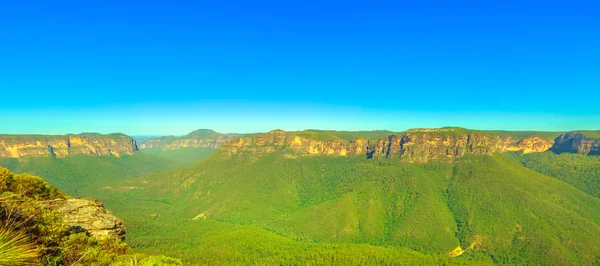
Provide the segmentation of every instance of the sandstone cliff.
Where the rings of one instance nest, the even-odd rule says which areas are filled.
[[[320,140],[304,137],[294,132],[288,132],[281,130],[274,130],[267,133],[251,137],[247,137],[235,139],[228,142],[224,145],[224,149],[231,154],[242,152],[248,152],[257,154],[273,152],[280,148],[287,148],[291,151],[300,155],[325,156],[359,156],[365,154],[369,145],[369,141],[363,138],[358,138],[354,140],[335,139],[327,140]]]
[[[333,156],[337,157],[344,156],[348,157],[365,156],[369,158],[399,158],[405,161],[414,162],[426,162],[430,160],[450,160],[468,154],[491,154],[496,152],[515,151],[526,153],[549,151],[554,141],[535,136],[521,139],[515,139],[511,137],[492,134],[482,131],[473,131],[461,129],[418,129],[396,134],[374,141],[357,136],[353,139],[320,140],[304,137],[298,132],[287,132],[280,130],[275,130],[265,134],[252,137],[239,138],[231,141],[224,145],[224,150],[230,154],[245,153],[261,154],[273,152],[277,150],[285,150],[288,157],[303,156]]]
[[[392,158],[397,157],[410,162],[426,162],[430,160],[440,160],[451,159],[462,156],[466,154],[491,154],[497,152],[516,151],[524,153],[543,152],[548,150],[552,145],[552,141],[539,137],[533,137],[521,139],[515,139],[509,136],[494,135],[483,131],[458,131],[451,129],[438,129],[436,130],[410,130],[405,133],[398,135],[393,135],[378,141],[372,156]]]
[[[57,199],[39,203],[44,206],[57,211],[62,214],[64,222],[75,232],[86,232],[95,237],[102,237],[111,235],[122,239],[125,235],[125,227],[122,220],[112,215],[112,213],[103,207],[103,205],[99,202],[87,199]]]
[[[552,146],[552,151],[556,153],[563,153],[563,152],[584,154],[585,155],[600,155],[600,138],[595,138],[589,137],[581,133],[577,132],[570,132],[561,135],[557,138],[553,147]]]
[[[201,129],[192,132],[184,136],[178,137],[172,136],[153,138],[148,139],[139,145],[140,149],[153,148],[159,148],[163,150],[172,150],[184,148],[217,148],[227,141],[242,136],[241,134],[223,134],[207,129]]]
[[[109,155],[118,156],[127,154],[132,155],[138,150],[135,140],[128,136],[122,134],[92,135],[87,134],[85,135],[71,135],[61,136],[39,135],[0,135],[0,158],[18,158],[26,156],[51,156],[60,158],[65,156],[79,154],[100,156]]]

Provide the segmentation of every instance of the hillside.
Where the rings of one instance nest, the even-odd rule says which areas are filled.
[[[556,178],[569,184],[595,197],[600,198],[600,156],[587,156],[580,154],[567,153],[557,154],[550,152],[533,154],[516,158],[526,167],[549,176]]]
[[[181,166],[193,164],[210,155],[216,151],[216,148],[203,148],[185,147],[181,147],[183,148],[172,149],[152,148],[147,148],[141,149],[140,153],[163,158],[163,159],[175,162]]]
[[[133,155],[124,155],[120,157],[108,156],[71,155],[63,158],[44,157],[30,156],[22,158],[0,158],[0,167],[5,167],[16,173],[21,173],[26,172],[44,177],[49,183],[58,187],[62,190],[70,194],[78,196],[94,196],[88,190],[97,190],[115,181],[138,177],[159,171],[175,168],[186,164],[177,162],[161,157],[137,152]]]
[[[0,159],[0,165],[19,173],[30,172],[43,176],[51,183],[73,195],[98,198],[127,224],[127,243],[137,251],[158,255],[166,254],[183,259],[186,264],[308,263],[345,265],[380,264],[568,264],[589,265],[600,261],[600,200],[597,193],[598,159],[594,152],[596,139],[573,131],[568,133],[483,131],[456,128],[415,129],[397,133],[382,131],[351,132],[310,130],[293,132],[275,130],[265,134],[253,134],[224,141],[218,148],[182,147],[173,149],[147,148],[131,155],[107,156],[70,155],[60,158],[49,156],[28,156]],[[210,131],[198,131],[196,137],[215,137]]]
[[[49,185],[39,177],[28,174],[13,174],[5,168],[0,168],[0,265],[165,265],[182,265],[179,260],[162,256],[156,257],[135,253],[122,241],[125,235],[125,228],[122,220],[114,216],[99,203],[88,199],[79,199],[69,198],[53,186]]]
[[[299,261],[303,259],[325,260],[330,257],[337,264],[361,264],[355,258],[372,256],[372,262],[392,255],[408,259],[429,258],[429,263],[562,264],[588,265],[600,262],[600,200],[558,179],[523,167],[520,160],[553,149],[554,141],[534,134],[522,139],[486,132],[442,129],[407,131],[376,141],[361,138],[325,139],[294,132],[276,131],[229,141],[213,154],[193,165],[116,183],[98,195],[113,210],[132,222],[132,246],[151,253],[165,251],[191,262],[205,262],[238,263],[248,256],[254,261],[274,262],[267,259],[269,255],[293,246],[307,250],[312,246],[319,251],[307,258],[308,251],[292,256]],[[222,253],[221,248],[232,247],[232,253]],[[137,213],[128,213],[131,206],[137,206]],[[337,249],[335,256],[328,252],[329,247]],[[231,246],[232,239],[240,240],[240,244]],[[274,263],[281,262],[283,258],[275,256]],[[379,260],[383,263],[394,263],[388,260]],[[367,156],[372,149],[374,156]]]

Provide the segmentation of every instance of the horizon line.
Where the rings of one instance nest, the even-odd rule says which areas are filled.
[[[7,134],[0,132],[0,136],[61,136],[89,134],[98,134],[102,135],[121,134],[133,137],[163,137],[168,136],[179,137],[187,135],[198,130],[210,130],[219,134],[262,134],[277,130],[281,130],[287,132],[318,131],[349,132],[365,132],[386,131],[392,133],[403,133],[411,130],[428,129],[461,129],[479,131],[495,131],[518,132],[535,132],[556,133],[577,132],[596,131],[600,131],[600,129],[582,129],[560,130],[537,130],[533,129],[521,130],[499,129],[490,129],[468,128],[457,126],[445,126],[443,127],[422,127],[408,128],[404,130],[397,131],[385,129],[359,130],[350,130],[328,129],[308,128],[300,130],[287,130],[278,128],[265,131],[243,132],[228,132],[224,133],[216,130],[205,128],[200,128],[186,133],[178,134],[143,133],[141,134],[131,134],[123,132],[112,132],[108,133],[84,131],[79,133],[49,134],[43,133],[13,133]]]

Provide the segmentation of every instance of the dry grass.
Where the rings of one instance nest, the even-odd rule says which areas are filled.
[[[38,255],[36,249],[27,235],[18,231],[12,231],[5,229],[0,229],[0,265],[12,265],[16,266],[23,265],[30,265],[36,262]]]

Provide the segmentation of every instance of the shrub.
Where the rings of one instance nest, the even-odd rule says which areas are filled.
[[[61,194],[55,187],[50,185],[43,179],[39,177],[29,174],[26,173],[14,175],[14,179],[10,186],[11,191],[18,194],[38,200],[48,200],[63,197],[62,192]]]
[[[12,265],[16,266],[23,265],[31,265],[37,261],[38,255],[34,246],[32,245],[30,240],[27,235],[19,231],[13,231],[5,229],[0,229],[0,265]]]
[[[8,169],[1,167],[0,168],[0,192],[10,191],[10,186],[13,180],[14,176],[12,172],[11,173]]]
[[[183,265],[181,260],[169,257],[163,256],[149,256],[142,254],[137,254],[129,255],[121,257],[119,261],[112,265],[117,266],[179,266]]]

